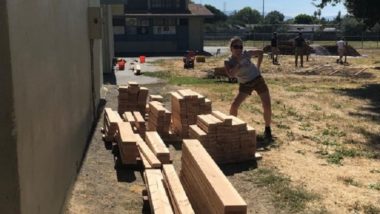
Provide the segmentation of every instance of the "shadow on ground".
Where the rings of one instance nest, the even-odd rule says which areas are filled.
[[[102,112],[103,112],[107,102],[105,99],[100,99],[99,103],[97,107],[97,111],[93,113],[95,117],[93,122],[91,128],[89,135],[87,137],[85,148],[83,152],[82,159],[81,159],[79,164],[77,167],[77,172],[78,174],[82,167],[87,154],[91,141],[94,137],[96,131],[96,127],[99,122],[101,119]]]
[[[341,89],[336,90],[336,93],[352,97],[358,99],[369,100],[369,105],[364,106],[359,109],[358,108],[358,112],[349,112],[350,115],[362,118],[373,121],[379,123],[380,121],[380,94],[379,96],[380,88],[380,84],[366,84],[359,88],[355,88]],[[379,145],[380,147],[380,133],[374,133],[367,130],[361,130],[361,133],[368,138],[369,145],[375,149],[380,150]]]
[[[227,164],[219,165],[220,168],[226,176],[231,176],[235,174],[236,173],[240,173],[244,171],[247,171],[255,169],[258,167],[257,162],[256,160],[249,160],[251,161],[247,161],[238,163]]]
[[[112,85],[116,85],[116,77],[114,72],[111,73],[103,74],[103,84]]]

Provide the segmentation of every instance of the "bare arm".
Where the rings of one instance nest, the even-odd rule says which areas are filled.
[[[260,69],[263,58],[263,52],[264,54],[263,50],[259,49],[255,49],[257,50],[252,50],[248,51],[248,55],[249,53],[252,58],[252,56],[254,57],[258,57],[258,58],[257,65],[256,63],[258,69]]]

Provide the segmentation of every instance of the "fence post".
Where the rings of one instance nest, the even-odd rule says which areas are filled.
[[[362,33],[362,38],[361,36],[362,44],[362,50],[364,47],[364,33]]]

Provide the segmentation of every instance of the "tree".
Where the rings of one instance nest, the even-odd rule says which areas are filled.
[[[366,25],[361,21],[352,16],[345,16],[342,20],[342,30],[344,34],[344,35],[361,36],[364,31],[365,31],[366,27]]]
[[[208,10],[214,14],[215,15],[211,18],[208,18],[204,21],[207,23],[211,23],[222,22],[226,21],[228,17],[227,16],[227,15],[223,13],[223,12],[211,5],[207,5],[207,3],[205,6]]]
[[[294,19],[294,23],[299,24],[312,24],[314,20],[314,18],[313,17],[306,14],[301,14],[297,15]]]
[[[283,23],[285,17],[284,14],[280,13],[281,12],[274,10],[276,11],[272,11],[268,13],[265,17],[265,23],[272,24],[278,24]]]
[[[341,11],[339,11],[335,19],[334,20],[335,23],[340,24],[342,20],[341,15]]]
[[[238,24],[255,24],[259,23],[262,19],[260,12],[256,10],[249,7],[245,7],[237,12],[236,14],[233,14],[231,18],[233,21],[234,22]]]
[[[349,13],[356,17],[357,18],[363,19],[366,24],[370,26],[374,26],[376,23],[380,22],[380,7],[379,0],[312,0],[319,3],[316,4],[316,6],[321,8],[325,7],[328,3],[334,5],[338,3],[343,2],[347,9]]]
[[[371,29],[371,31],[376,33],[380,33],[380,24],[378,23],[376,23]]]

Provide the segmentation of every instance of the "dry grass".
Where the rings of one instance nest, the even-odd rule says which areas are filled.
[[[263,74],[269,86],[272,98],[273,120],[273,132],[276,138],[271,150],[264,152],[263,165],[277,168],[278,172],[287,176],[293,185],[301,185],[307,190],[320,195],[319,200],[308,202],[305,211],[317,204],[326,208],[328,212],[335,213],[360,212],[365,213],[375,213],[379,211],[380,197],[379,185],[380,181],[380,98],[379,70],[375,69],[380,63],[380,50],[362,50],[361,53],[369,56],[364,58],[349,58],[350,65],[346,66],[334,64],[335,58],[323,57],[311,57],[310,62],[306,62],[304,69],[295,69],[292,56],[280,57],[280,66],[271,65],[266,57],[263,64]],[[233,97],[237,91],[238,85],[215,81],[204,84],[180,82],[182,86],[193,89],[205,95],[213,101],[213,108],[227,113]],[[207,72],[218,66],[222,66],[225,56],[207,58],[207,63],[197,64],[194,70],[184,70],[182,62],[178,60],[174,61],[166,60],[160,63],[165,72],[169,71],[170,75],[201,78],[207,76]],[[240,109],[239,116],[251,125],[261,134],[264,127],[261,104],[257,95],[249,98]],[[334,69],[327,72],[309,72],[322,65],[327,65]],[[356,75],[355,75],[364,68],[368,68]],[[339,70],[336,74],[330,71]]]

